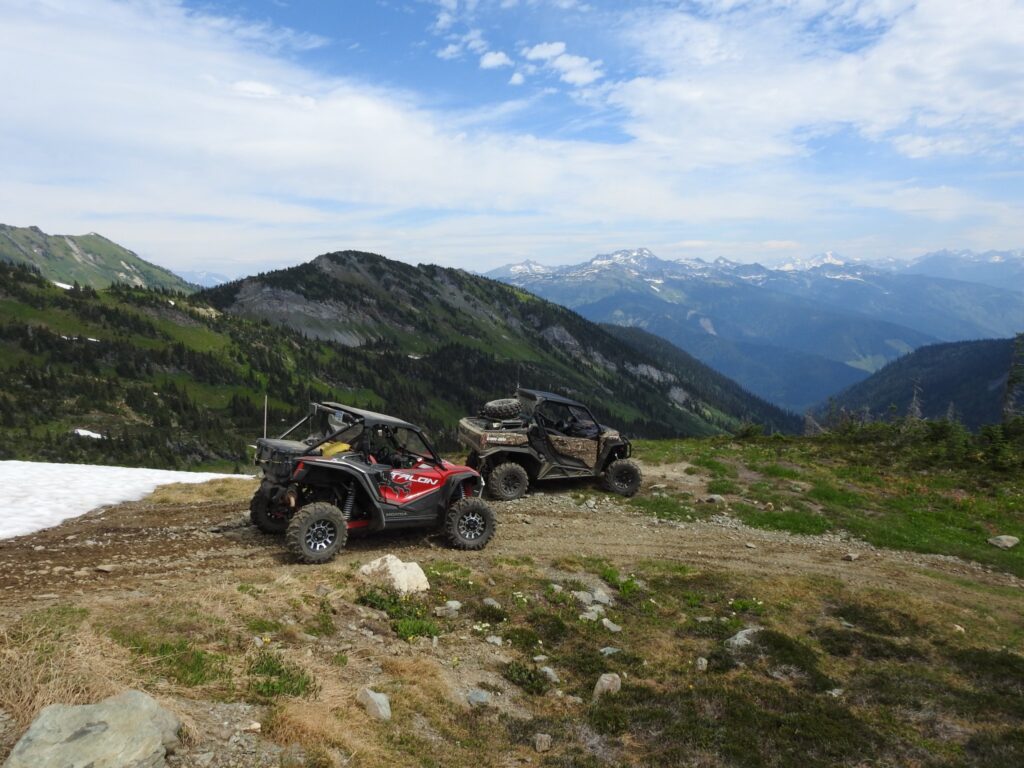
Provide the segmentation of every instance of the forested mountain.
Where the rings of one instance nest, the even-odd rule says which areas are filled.
[[[628,345],[575,314],[515,288],[454,270],[408,266],[363,253],[323,256],[314,263],[190,296],[118,285],[100,291],[87,287],[61,289],[27,267],[0,263],[0,458],[26,458],[173,467],[245,464],[245,445],[262,431],[263,394],[269,394],[271,433],[298,418],[310,400],[331,399],[390,412],[425,425],[443,447],[453,448],[456,420],[491,398],[509,394],[517,384],[554,389],[590,402],[601,419],[635,436],[702,435],[731,431],[754,418],[771,430],[796,430],[795,418],[722,384],[717,391],[689,381],[683,362],[666,363]],[[258,317],[261,304],[252,297],[267,292],[266,315],[288,308],[289,295],[302,310],[271,321]],[[345,302],[365,311],[346,315]],[[243,316],[236,300],[248,296]],[[315,319],[306,327],[297,318]]]
[[[16,227],[0,224],[0,260],[34,267],[48,280],[71,287],[75,284],[97,288],[106,287],[114,283],[122,283],[139,287],[160,288],[189,293],[196,288],[170,271],[144,260],[131,251],[95,233],[80,236],[48,235],[36,227]]]
[[[599,256],[582,264],[554,268],[515,264],[493,272],[496,277],[572,308],[592,320],[642,328],[668,340],[766,399],[798,411],[866,377],[884,364],[920,346],[939,341],[1011,335],[1024,326],[1024,294],[1002,288],[915,274],[905,274],[860,263],[847,264],[833,255],[776,269],[724,260],[665,261],[644,248]]]
[[[829,403],[818,406],[818,414],[823,417],[840,409],[856,414],[868,413],[875,418],[907,414],[916,389],[922,417],[933,419],[945,418],[952,411],[959,420],[972,429],[1001,421],[1003,400],[1014,347],[1014,339],[996,339],[939,344],[925,346],[889,364],[868,378],[834,397]]]

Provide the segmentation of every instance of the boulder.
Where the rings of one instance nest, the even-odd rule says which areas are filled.
[[[725,504],[725,498],[718,494],[712,494],[707,496],[703,500],[703,502],[709,504]]]
[[[617,673],[604,673],[598,678],[593,691],[593,699],[596,700],[602,696],[608,694],[616,694],[621,688],[621,679]]]
[[[434,615],[440,618],[457,618],[462,607],[461,601],[453,600],[448,600],[444,606],[439,606],[434,608]]]
[[[560,678],[553,668],[549,666],[544,666],[539,670],[549,682],[556,684],[560,682]]]
[[[1018,537],[1007,535],[1000,535],[987,539],[988,543],[1001,549],[1010,549],[1018,545],[1020,540]]]
[[[404,562],[393,555],[389,554],[363,565],[358,572],[360,576],[370,581],[376,582],[403,595],[428,591],[430,586],[426,576],[419,564],[415,562]]]
[[[491,608],[501,610],[501,604],[495,599],[491,597],[487,597],[482,600],[483,605],[487,606]]]
[[[161,768],[166,765],[165,757],[177,748],[180,723],[177,717],[160,706],[153,698],[139,691],[130,690],[95,704],[73,706],[57,704],[44,708],[15,746],[5,764],[5,768],[44,768],[49,765],[64,768]]]
[[[698,672],[706,672],[708,668],[708,659],[704,657],[698,657],[696,660],[696,668]]]
[[[391,719],[391,711],[389,697],[385,694],[374,691],[367,687],[363,687],[357,695],[357,700],[364,708],[370,716],[376,719],[386,721]]]
[[[472,689],[467,696],[467,701],[470,707],[487,707],[490,703],[490,694],[484,690],[478,689]]]
[[[572,594],[582,605],[587,606],[591,605],[594,601],[594,597],[593,594],[587,591],[573,591]]]
[[[552,736],[544,733],[538,733],[534,735],[534,747],[537,752],[542,753],[549,751],[552,746]]]

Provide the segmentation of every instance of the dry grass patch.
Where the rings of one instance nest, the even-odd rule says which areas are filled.
[[[160,486],[143,500],[154,505],[183,505],[213,502],[236,502],[247,505],[259,484],[253,479],[242,475],[237,478],[225,478],[213,480],[203,483],[175,483]]]

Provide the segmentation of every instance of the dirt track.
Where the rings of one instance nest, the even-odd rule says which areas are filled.
[[[647,559],[675,560],[700,567],[741,572],[749,576],[804,576],[833,578],[852,585],[905,588],[921,592],[950,589],[948,582],[938,582],[928,573],[969,574],[973,580],[996,585],[1024,587],[1022,580],[953,558],[882,550],[837,536],[798,536],[747,528],[722,513],[705,522],[677,523],[659,521],[614,497],[592,493],[589,503],[576,500],[569,493],[580,486],[557,487],[516,502],[497,503],[500,529],[492,544],[483,553],[460,553],[456,557],[470,565],[481,565],[499,558],[530,556],[539,565],[578,555],[605,557],[623,567]],[[231,501],[170,504],[145,500],[99,510],[49,529],[0,543],[0,610],[18,612],[43,600],[110,590],[160,592],[224,578],[228,571],[303,567],[292,564],[278,539],[261,534],[247,523],[247,484],[240,483]],[[435,534],[418,532],[353,539],[337,564],[342,565],[392,551],[405,560],[430,560],[455,556]],[[701,481],[670,467],[646,467],[647,486],[667,484],[701,493]],[[860,556],[853,562],[842,559],[850,552]]]

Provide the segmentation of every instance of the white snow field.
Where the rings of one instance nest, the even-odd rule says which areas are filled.
[[[142,499],[158,486],[171,483],[200,483],[219,478],[251,479],[251,476],[92,465],[13,461],[0,461],[0,487],[4,487],[6,500],[0,519],[0,539],[15,537],[53,526],[101,506]]]

